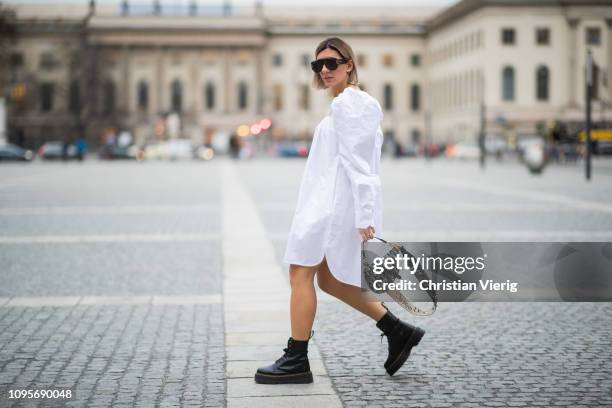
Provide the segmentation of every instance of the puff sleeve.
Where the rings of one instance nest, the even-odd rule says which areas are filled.
[[[331,107],[331,114],[338,143],[339,159],[350,180],[355,209],[354,222],[356,228],[366,228],[374,225],[374,208],[377,192],[381,187],[380,178],[373,168],[376,144],[376,135],[383,115],[379,105],[375,100],[370,100],[354,95],[346,95],[346,90],[333,101]]]

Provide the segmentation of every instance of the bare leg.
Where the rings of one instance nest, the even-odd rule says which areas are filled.
[[[317,270],[317,278],[318,286],[325,292],[341,300],[357,310],[367,315],[376,321],[383,317],[387,311],[379,301],[368,301],[366,294],[362,292],[361,288],[338,281],[331,273],[329,269],[325,257]]]
[[[290,306],[291,328],[291,336],[296,340],[308,340],[310,336],[315,316],[317,300],[314,285],[314,276],[317,270],[317,266],[311,267],[301,266],[292,264],[290,267],[290,275],[291,295]]]

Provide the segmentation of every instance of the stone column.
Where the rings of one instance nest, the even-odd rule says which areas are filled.
[[[156,64],[155,79],[154,83],[155,87],[156,103],[155,108],[155,114],[158,115],[163,112],[164,108],[163,99],[163,89],[165,85],[164,78],[164,63],[163,59],[164,55],[163,48],[158,46],[155,51],[155,62]]]
[[[129,46],[124,45],[121,50],[121,57],[122,67],[121,82],[122,84],[120,109],[123,114],[126,115],[126,118],[130,119],[131,117],[130,113],[132,112],[130,101],[130,92],[131,88],[130,73],[131,60],[130,55],[130,50]]]
[[[572,18],[567,20],[569,29],[569,34],[570,38],[569,43],[569,82],[568,80],[569,88],[569,99],[568,103],[570,108],[577,108],[579,105],[577,99],[577,88],[578,84],[577,81],[579,68],[577,64],[578,35],[577,28],[579,20]]]
[[[256,76],[255,74],[256,82],[256,109],[255,111],[257,115],[261,115],[263,111],[263,102],[264,98],[263,91],[263,57],[262,55],[264,51],[260,46],[254,49],[255,60],[255,64]]]
[[[229,113],[235,109],[230,107],[231,97],[231,84],[230,61],[230,56],[231,50],[228,46],[222,50],[223,69],[224,81],[223,79],[224,88],[223,86],[224,98],[224,102],[223,111],[225,114]]]
[[[198,62],[199,56],[198,51],[194,51],[191,56],[190,61],[191,62],[190,69],[190,74],[188,87],[189,97],[190,102],[189,109],[189,115],[193,122],[197,122],[198,104],[197,102],[198,98],[198,93],[200,92],[199,75],[199,66]]]

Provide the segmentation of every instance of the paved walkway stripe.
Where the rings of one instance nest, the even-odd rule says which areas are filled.
[[[612,231],[570,231],[566,230],[554,231],[522,230],[450,230],[428,231],[393,231],[385,229],[382,238],[393,241],[400,242],[428,242],[432,241],[447,242],[467,241],[490,242],[502,241],[521,242],[562,242],[566,241],[570,242],[574,241],[593,242],[607,242],[612,241]],[[287,238],[286,234],[276,233],[270,233],[266,235],[270,240],[277,241],[283,241]]]
[[[541,203],[525,203],[517,204],[495,203],[486,204],[478,203],[429,203],[408,203],[399,205],[395,204],[388,204],[384,205],[384,211],[391,211],[395,212],[408,211],[443,212],[455,213],[459,211],[472,212],[483,212],[487,213],[496,212],[519,213],[534,212],[550,212],[551,208],[549,204]],[[282,211],[293,212],[295,209],[295,201],[291,202],[268,202],[261,205],[261,208],[267,211]],[[593,212],[593,209],[580,207],[576,208],[568,206],[555,207],[555,211],[584,211]]]
[[[277,385],[255,384],[253,377],[257,366],[264,360],[271,362],[280,356],[290,334],[289,311],[288,305],[290,292],[285,272],[276,260],[274,250],[253,201],[236,172],[235,165],[228,160],[222,163],[222,249],[224,265],[224,277],[223,288],[225,327],[227,403],[228,408],[245,407],[302,407],[311,402],[327,407],[342,407],[341,402],[323,365],[319,364],[314,374],[314,384]],[[309,357],[319,355],[315,335],[309,345]],[[245,285],[251,279],[254,283],[265,281],[266,285],[255,284],[245,292]],[[254,314],[258,319],[244,321],[245,312]],[[240,322],[249,323],[248,331],[241,330]],[[249,267],[249,262],[254,262],[257,267]],[[268,353],[264,357],[263,350]]]
[[[0,208],[0,216],[50,215],[64,215],[87,214],[139,214],[183,212],[213,212],[220,211],[220,207],[216,205],[144,205],[104,206],[67,206],[45,207],[10,207]]]
[[[187,234],[179,234],[158,233],[154,234],[107,234],[99,235],[95,234],[75,235],[18,236],[0,236],[0,244],[34,244],[47,243],[62,244],[85,243],[104,243],[127,242],[173,242],[182,241],[180,242],[219,240],[221,236],[217,233]]]
[[[119,305],[123,304],[144,305],[183,305],[206,304],[218,304],[222,302],[222,298],[221,294],[211,294],[209,295],[182,295],[168,296],[164,295],[142,296],[72,296],[38,297],[4,297],[0,298],[0,307],[42,307],[47,306],[68,307],[82,305]]]
[[[560,208],[565,206],[583,210],[604,212],[608,213],[612,213],[612,205],[605,203],[574,198],[569,196],[560,194],[514,188],[507,186],[496,186],[463,180],[444,178],[440,180],[445,184],[452,187],[462,187],[468,189],[504,196],[533,199],[554,204]]]

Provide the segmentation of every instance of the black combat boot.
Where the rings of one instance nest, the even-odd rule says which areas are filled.
[[[286,353],[278,359],[272,364],[268,366],[258,368],[254,378],[257,383],[268,384],[301,384],[312,383],[313,379],[307,354],[308,352],[308,340],[303,341],[295,340],[290,336],[287,347],[282,350]],[[312,331],[310,339],[315,331]]]
[[[388,357],[384,365],[388,374],[392,376],[403,365],[410,355],[411,348],[417,345],[425,333],[423,329],[411,325],[401,320],[390,312],[387,307],[383,304],[387,312],[375,325],[382,331],[381,338],[386,335],[388,340]]]

